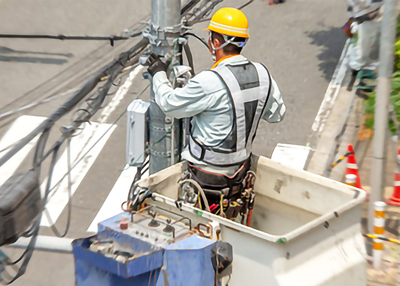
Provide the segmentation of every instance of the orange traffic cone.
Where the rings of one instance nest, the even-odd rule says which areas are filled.
[[[397,170],[397,165],[396,167],[395,177],[394,184],[394,190],[392,196],[388,199],[387,204],[395,206],[400,206],[400,175]],[[398,150],[397,160],[400,162],[400,147]]]
[[[356,163],[354,151],[352,144],[349,144],[348,147],[348,151],[350,154],[347,159],[347,166],[346,175],[350,174],[354,174],[356,177],[356,182],[355,187],[360,188],[362,188],[358,171],[357,163]]]

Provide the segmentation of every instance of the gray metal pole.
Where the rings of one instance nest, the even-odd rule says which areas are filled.
[[[383,199],[385,184],[387,145],[388,117],[390,98],[393,67],[394,51],[394,45],[396,30],[397,17],[396,8],[398,0],[384,0],[384,10],[382,24],[382,28],[379,57],[379,64],[375,110],[374,136],[373,139],[371,169],[371,191],[369,205],[368,222],[369,230],[373,231],[374,211],[374,203]]]
[[[150,165],[149,169],[150,175],[170,166],[178,161],[180,153],[180,121],[166,116],[163,113],[155,102],[155,96],[152,88],[150,96],[150,122],[149,126],[150,132],[150,145],[153,146],[150,151]],[[177,53],[177,46],[174,40],[180,35],[181,29],[181,17],[180,13],[181,5],[181,0],[152,0],[152,14],[150,26],[150,40],[152,51],[159,56],[164,56],[173,53]],[[169,132],[167,136],[165,134]]]

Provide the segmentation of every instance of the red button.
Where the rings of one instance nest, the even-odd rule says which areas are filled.
[[[123,230],[127,230],[128,228],[128,222],[126,221],[122,221],[120,224],[120,229]]]

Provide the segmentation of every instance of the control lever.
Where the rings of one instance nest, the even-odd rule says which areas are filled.
[[[170,232],[174,233],[175,231],[174,227],[170,225],[171,223],[171,219],[168,218],[166,221],[167,222],[167,226],[163,229],[163,232],[168,233],[172,233]]]
[[[157,227],[161,224],[155,219],[157,213],[155,212],[151,212],[149,209],[148,213],[152,218],[153,219],[149,222],[148,226],[151,227]]]

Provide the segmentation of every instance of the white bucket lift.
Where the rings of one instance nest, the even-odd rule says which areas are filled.
[[[191,218],[194,223],[210,223],[215,226],[219,224],[222,240],[230,243],[233,247],[233,267],[229,286],[255,285],[306,286],[366,286],[366,254],[360,226],[361,214],[361,204],[365,198],[365,193],[360,190],[308,172],[291,168],[264,157],[253,156],[252,170],[257,174],[255,186],[256,197],[253,211],[251,228],[184,204],[178,210],[176,202],[178,190],[177,182],[185,168],[184,162],[177,164],[138,182],[139,186],[148,187],[154,192],[156,201],[148,199],[149,204],[157,204]]]

